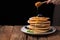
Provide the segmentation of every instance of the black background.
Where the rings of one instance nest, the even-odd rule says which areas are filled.
[[[5,25],[24,25],[28,24],[27,21],[30,17],[35,16],[37,15],[36,11],[37,11],[35,6],[34,5],[35,1],[36,2],[40,0],[31,0],[33,1],[29,0],[23,0],[21,1],[4,1],[1,3],[1,7],[0,11],[1,9],[0,14],[0,24]],[[52,21],[53,16],[54,4],[51,3],[47,4],[46,3],[42,5],[39,7],[39,13],[42,13],[43,15],[44,16],[52,18],[50,20]],[[44,0],[42,0],[42,1],[43,1]]]

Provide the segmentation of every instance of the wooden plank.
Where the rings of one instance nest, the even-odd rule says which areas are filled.
[[[21,33],[21,28],[24,26],[21,26],[20,29],[20,35],[19,40],[27,40],[27,34],[26,34],[22,32]]]
[[[13,29],[13,31],[11,35],[10,40],[19,40],[19,32],[20,28],[19,30],[20,27],[18,26],[14,26]]]
[[[27,40],[27,35],[23,33],[22,32],[22,36],[20,32],[20,35],[19,40]]]
[[[27,40],[37,40],[37,36],[33,35],[28,35],[28,36]]]
[[[41,36],[37,39],[40,40],[47,40],[47,36]]]
[[[27,40],[33,40],[33,37],[32,36],[28,36]]]
[[[10,40],[24,40],[26,39],[24,35],[20,30],[21,28],[21,26],[14,26],[12,35],[11,36]],[[25,38],[25,39],[24,39],[24,38]]]
[[[47,36],[43,36],[38,35],[34,36],[28,36],[28,40],[47,40]]]
[[[10,36],[13,28],[13,26],[2,26],[0,29],[0,40],[10,40]]]
[[[34,35],[33,40],[38,40],[38,38],[39,37],[35,36]]]
[[[48,36],[48,40],[60,40],[60,25],[59,28],[57,25],[56,27],[57,31],[55,33]]]
[[[13,26],[4,26],[4,33],[8,34],[7,35],[12,33],[13,29]]]

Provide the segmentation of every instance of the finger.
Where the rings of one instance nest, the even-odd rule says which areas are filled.
[[[48,0],[47,3],[48,4],[52,1],[50,0]]]

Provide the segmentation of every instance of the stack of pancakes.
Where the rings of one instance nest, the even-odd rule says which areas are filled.
[[[36,16],[29,18],[28,23],[31,25],[26,26],[35,33],[40,33],[49,31],[50,26],[50,22],[48,17],[41,17]]]

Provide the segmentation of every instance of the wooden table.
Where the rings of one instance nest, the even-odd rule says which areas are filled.
[[[5,26],[0,26],[0,40],[60,40],[60,26],[55,26],[57,30],[58,31],[53,34],[48,35],[44,36],[33,36],[25,34],[20,31],[21,27],[22,27],[24,26],[20,26],[16,25],[16,26],[4,25]]]

